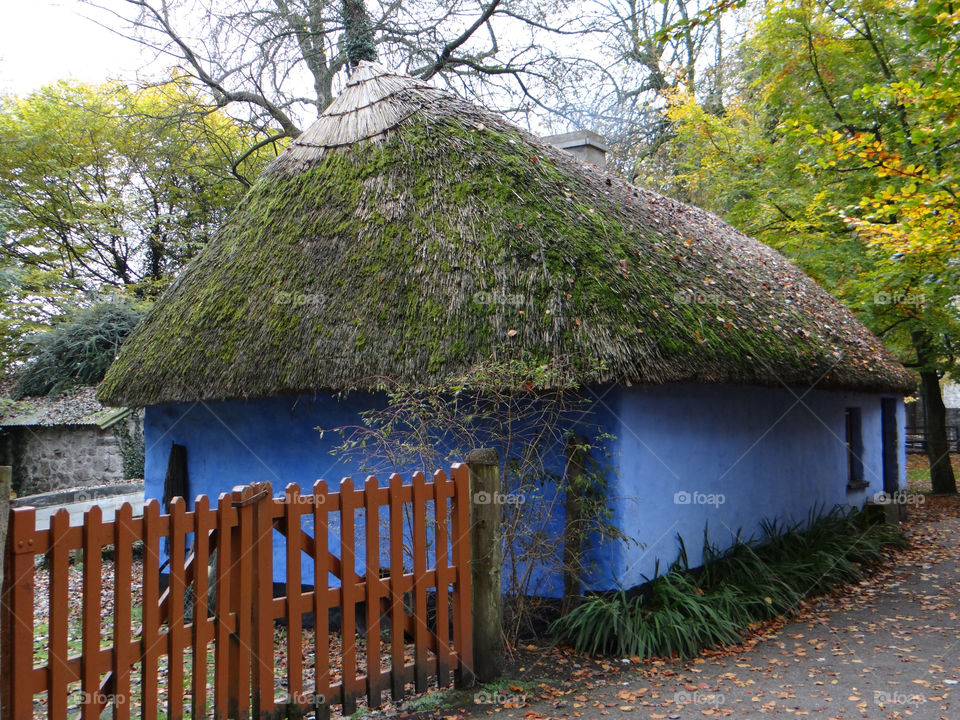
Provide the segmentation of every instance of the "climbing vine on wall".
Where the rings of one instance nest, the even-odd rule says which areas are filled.
[[[547,621],[561,609],[556,602],[544,601],[546,583],[562,578],[564,607],[571,607],[579,600],[582,582],[595,569],[592,561],[602,544],[629,541],[615,525],[608,493],[611,468],[608,445],[615,438],[606,431],[588,396],[577,387],[557,381],[565,374],[562,367],[511,360],[494,360],[435,386],[419,386],[384,381],[386,401],[382,407],[364,413],[360,425],[319,430],[340,432],[343,440],[333,453],[360,459],[365,471],[378,474],[423,469],[426,473],[464,459],[472,448],[494,447],[500,456],[501,488],[498,498],[472,498],[472,502],[495,502],[501,506],[501,533],[503,538],[504,630],[511,639],[544,629]]]
[[[125,479],[138,479],[144,477],[145,447],[141,416],[135,412],[129,416],[128,420],[117,424],[114,431],[120,445],[123,462],[123,475]]]

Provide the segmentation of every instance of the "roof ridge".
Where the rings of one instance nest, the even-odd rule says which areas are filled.
[[[363,60],[359,62],[349,75],[346,85],[349,87],[360,84],[383,77],[393,77],[403,79],[407,79],[424,84],[426,84],[426,82],[409,74],[392,70],[380,62]]]

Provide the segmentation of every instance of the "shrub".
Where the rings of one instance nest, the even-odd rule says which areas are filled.
[[[896,526],[873,523],[864,511],[845,512],[838,509],[818,517],[813,512],[808,523],[784,527],[776,523],[764,523],[762,537],[752,542],[737,541],[731,548],[722,551],[710,544],[705,532],[702,567],[690,570],[682,538],[679,558],[665,575],[658,574],[638,591],[623,591],[591,597],[550,626],[555,637],[583,652],[642,657],[669,656],[691,657],[702,649],[738,643],[752,623],[794,612],[803,599],[862,578],[865,568],[880,562],[887,548],[907,546]]]
[[[29,342],[34,346],[33,356],[19,373],[12,394],[17,399],[27,396],[58,394],[76,385],[99,383],[114,359],[121,344],[140,319],[141,313],[131,304],[118,302],[100,304],[78,311],[49,330],[39,334]]]

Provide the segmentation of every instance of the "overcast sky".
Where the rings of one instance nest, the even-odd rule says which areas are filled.
[[[85,17],[92,14],[92,9],[74,0],[0,0],[0,93],[24,94],[44,84],[66,77],[96,83],[108,78],[133,79],[143,62],[137,45],[100,27]]]

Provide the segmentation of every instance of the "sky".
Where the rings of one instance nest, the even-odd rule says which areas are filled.
[[[95,15],[95,10],[75,0],[0,0],[0,94],[25,94],[45,84],[67,77],[88,82],[98,82],[110,78],[131,80],[146,62],[137,45],[97,25],[87,17]]]

